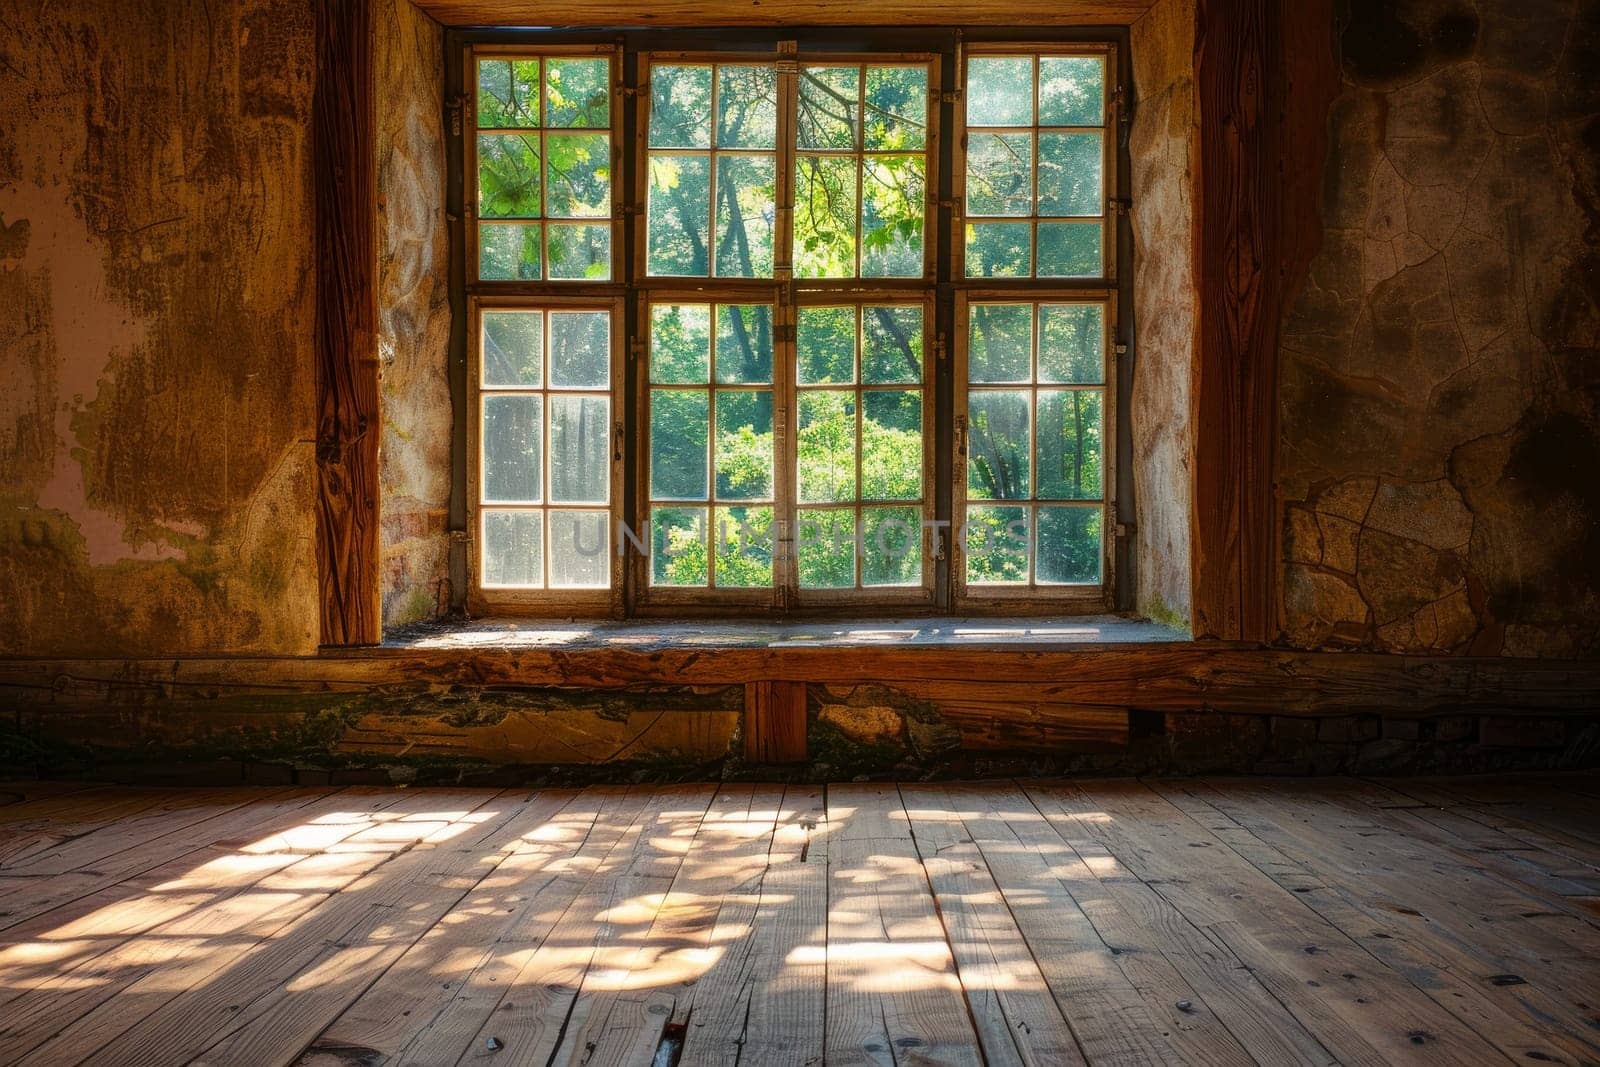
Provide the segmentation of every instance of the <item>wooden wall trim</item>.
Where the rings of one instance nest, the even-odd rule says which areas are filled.
[[[380,640],[378,453],[380,425],[376,321],[376,158],[372,82],[373,0],[321,0],[316,6],[317,76],[313,104],[313,154],[317,260],[315,366],[317,405],[317,551],[321,612],[321,642],[325,647],[373,644]]]
[[[623,8],[603,0],[571,0],[557,5],[543,0],[416,0],[417,6],[447,27],[505,26],[608,27],[652,26],[675,27],[731,26],[980,25],[1031,26],[1062,25],[1128,25],[1144,14],[1154,0],[1011,0],[1007,2],[964,3],[959,0],[881,0],[877,5],[864,6],[854,0],[639,0]]]
[[[804,682],[782,681],[746,682],[743,722],[744,753],[747,761],[760,764],[805,762],[807,755],[807,688]]]
[[[1326,116],[1338,85],[1331,0],[1198,0],[1195,61],[1200,120],[1198,295],[1201,334],[1197,361],[1193,631],[1196,635],[1259,642],[1275,639],[1279,527],[1274,481],[1277,440],[1279,331],[1284,310],[1303,277],[1320,236],[1315,211],[1327,151]]]

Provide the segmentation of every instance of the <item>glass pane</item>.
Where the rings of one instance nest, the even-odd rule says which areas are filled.
[[[858,148],[860,71],[856,66],[842,67],[809,66],[801,69],[799,81],[798,145],[799,149],[852,150]]]
[[[650,494],[653,499],[705,500],[708,492],[709,398],[706,390],[676,390],[652,389],[650,399]]]
[[[773,498],[773,405],[770,391],[717,391],[715,398],[716,416],[716,495],[721,500],[764,500]]]
[[[709,158],[702,156],[679,156],[651,154],[648,162],[649,178],[647,217],[648,243],[648,272],[653,275],[680,276],[704,276],[708,274],[710,227],[710,177]]]
[[[773,270],[773,246],[776,210],[775,203],[775,162],[772,156],[723,155],[717,158],[717,233],[716,274],[720,277],[771,277]]]
[[[922,497],[923,444],[922,437],[922,397],[918,391],[872,391],[863,393],[864,415],[862,430],[862,500],[916,500]]]
[[[1102,125],[1104,120],[1104,61],[1098,57],[1041,57],[1039,76],[1039,124],[1050,126],[1087,126]]]
[[[610,450],[610,400],[603,396],[551,395],[549,399],[551,501],[557,503],[605,503],[609,501]]]
[[[542,524],[544,515],[538,511],[501,512],[489,511],[484,514],[482,560],[484,570],[482,581],[485,586],[505,586],[538,587],[543,584]]]
[[[1098,221],[1085,223],[1039,223],[1038,277],[1099,277],[1102,273],[1102,224]]]
[[[970,324],[967,380],[972,383],[1018,383],[1031,381],[1032,375],[1032,306],[1024,304],[974,304],[969,307]]]
[[[868,586],[887,585],[920,585],[923,541],[920,512],[915,508],[865,508],[863,512],[863,584]]]
[[[716,554],[714,584],[721,588],[770,587],[773,581],[772,559],[773,539],[772,521],[773,509],[768,506],[716,508],[713,541]]]
[[[593,225],[562,223],[550,223],[547,227],[549,277],[553,280],[605,280],[610,278],[610,242],[611,228],[609,224]]]
[[[1095,384],[1102,382],[1104,371],[1104,310],[1100,304],[1062,304],[1039,306],[1039,347],[1038,373],[1040,382]]]
[[[1027,499],[1031,496],[1030,461],[1029,393],[1025,391],[980,390],[969,393],[968,438],[968,497],[975,499]]]
[[[865,93],[864,148],[868,151],[895,151],[925,148],[926,142],[928,84],[926,66],[867,67]]]
[[[962,532],[965,557],[965,581],[970,584],[1001,583],[1026,583],[1028,579],[1028,512],[1026,508],[1014,506],[970,506],[967,510],[967,520]]]
[[[1038,497],[1046,499],[1099,499],[1102,491],[1102,399],[1099,390],[1041,390],[1038,395]]]
[[[479,227],[479,278],[486,280],[538,280],[541,276],[541,231],[537,224],[504,224],[482,223]]]
[[[703,384],[709,382],[710,366],[710,305],[656,305],[651,308],[650,343],[650,378],[653,383],[674,384]]]
[[[1102,512],[1100,507],[1045,507],[1038,510],[1038,556],[1036,581],[1043,583],[1098,583],[1101,579],[1101,534]]]
[[[1033,61],[1031,57],[975,57],[969,58],[966,89],[967,121],[968,126],[1027,126],[1033,124],[1033,96],[1034,82]]]
[[[710,66],[673,66],[657,65],[650,69],[651,108],[649,127],[649,146],[653,148],[710,148],[711,94],[712,70]]]
[[[487,387],[505,387],[538,388],[542,381],[543,313],[536,311],[485,311],[482,316],[482,382]]]
[[[1046,216],[1097,216],[1103,214],[1102,187],[1102,135],[1098,133],[1046,133],[1039,134],[1038,214]]]
[[[1033,135],[1029,133],[972,133],[968,139],[966,185],[966,211],[968,216],[1027,216],[1033,213],[1032,171],[1033,167]]]
[[[610,127],[610,60],[605,58],[553,58],[546,58],[546,119],[548,126],[603,129]]]
[[[796,159],[794,222],[795,273],[801,277],[852,277],[856,274],[857,174],[855,157],[827,156],[801,156]]]
[[[862,381],[868,384],[917,383],[923,381],[923,337],[922,308],[918,306],[871,306],[863,309],[864,352],[863,356]]]
[[[705,586],[708,580],[707,511],[703,508],[658,508],[653,510],[651,518],[651,584],[675,586]]]
[[[801,509],[798,514],[796,544],[801,588],[851,588],[855,587],[856,541],[856,515],[854,509]]]
[[[551,510],[549,514],[549,546],[550,568],[549,584],[553,587],[570,587],[602,588],[610,586],[610,546],[608,540],[608,512]]]
[[[478,139],[478,180],[479,216],[483,218],[538,218],[541,213],[541,181],[539,135],[535,134],[479,134]]]
[[[585,311],[575,312],[551,311],[550,316],[550,379],[552,388],[606,388],[609,384],[610,352],[610,313],[603,311]]]
[[[718,110],[717,147],[722,148],[769,149],[776,147],[776,79],[774,67],[767,65],[722,65],[717,68]]]
[[[862,275],[866,277],[920,277],[924,274],[925,162],[923,156],[869,156],[863,161],[862,182],[864,201],[862,207]]]
[[[517,503],[538,503],[541,499],[541,396],[492,395],[484,398],[482,445],[482,499],[486,502]]]
[[[609,216],[611,212],[611,159],[609,134],[553,134],[546,135],[547,190],[546,215],[555,218],[592,218]]]
[[[773,352],[771,305],[717,305],[716,382],[724,384],[763,384],[772,382]]]
[[[538,127],[539,60],[485,59],[478,63],[478,125],[484,127]]]
[[[966,267],[968,277],[1027,277],[1032,271],[1031,228],[1028,223],[980,223],[966,225]]]
[[[798,491],[800,501],[808,503],[844,502],[854,501],[856,494],[856,395],[854,391],[807,390],[800,393],[798,399],[799,416],[797,437]]]
[[[798,383],[805,384],[849,383],[855,380],[856,315],[854,307],[813,307],[798,309],[797,329]]]

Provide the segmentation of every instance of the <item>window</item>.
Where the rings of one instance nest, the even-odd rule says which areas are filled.
[[[1117,285],[1117,40],[986,41],[946,31],[657,31],[615,34],[459,32],[463,121],[459,141],[463,292],[471,320],[464,352],[473,611],[524,608],[575,614],[982,609],[1061,611],[1110,607],[1114,595]]]

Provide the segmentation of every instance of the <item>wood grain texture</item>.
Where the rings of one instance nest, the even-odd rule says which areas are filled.
[[[784,763],[805,761],[807,752],[807,696],[805,683],[792,681],[761,681],[746,683],[746,702],[744,716],[745,759],[757,763]]]
[[[375,644],[381,637],[379,570],[381,549],[378,506],[379,376],[376,343],[376,166],[372,79],[372,0],[328,0],[317,5],[317,79],[313,105],[313,138],[316,233],[317,550],[321,606],[321,643],[326,646]]]
[[[1126,25],[1138,19],[1151,5],[1152,0],[1027,0],[1018,3],[961,4],[958,0],[937,0],[933,3],[890,2],[868,8],[843,0],[651,0],[624,7],[588,0],[553,5],[535,0],[418,0],[416,5],[446,26],[697,26],[866,25]]]

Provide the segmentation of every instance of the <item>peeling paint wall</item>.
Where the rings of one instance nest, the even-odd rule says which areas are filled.
[[[1600,654],[1600,256],[1600,4],[1537,0],[1351,0],[1340,24],[1344,86],[1331,114],[1332,149],[1323,198],[1324,245],[1284,327],[1279,474],[1284,510],[1283,625],[1287,641],[1300,646],[1562,657]]]
[[[0,411],[0,586],[8,596],[0,621],[0,655],[312,650],[316,643],[312,363],[313,287],[309,120],[315,55],[311,0],[167,0],[163,2],[0,0]]]
[[[1194,78],[1195,3],[1191,0],[1160,0],[1132,26],[1130,35],[1135,105],[1129,148],[1132,170],[1132,227],[1135,243],[1134,282],[1135,332],[1131,426],[1136,503],[1134,543],[1137,565],[1136,607],[1143,615],[1185,627],[1191,619],[1191,532],[1193,509],[1194,427],[1191,408],[1197,334],[1197,309],[1193,266],[1195,207],[1193,199],[1198,146],[1198,109]]]
[[[451,320],[448,289],[449,251],[445,204],[442,28],[407,0],[381,0],[375,16],[375,88],[379,201],[378,333],[383,431],[380,447],[381,575],[384,626],[395,626],[432,617],[439,599],[439,582],[448,576],[448,510],[450,498],[452,412],[447,359]]]

